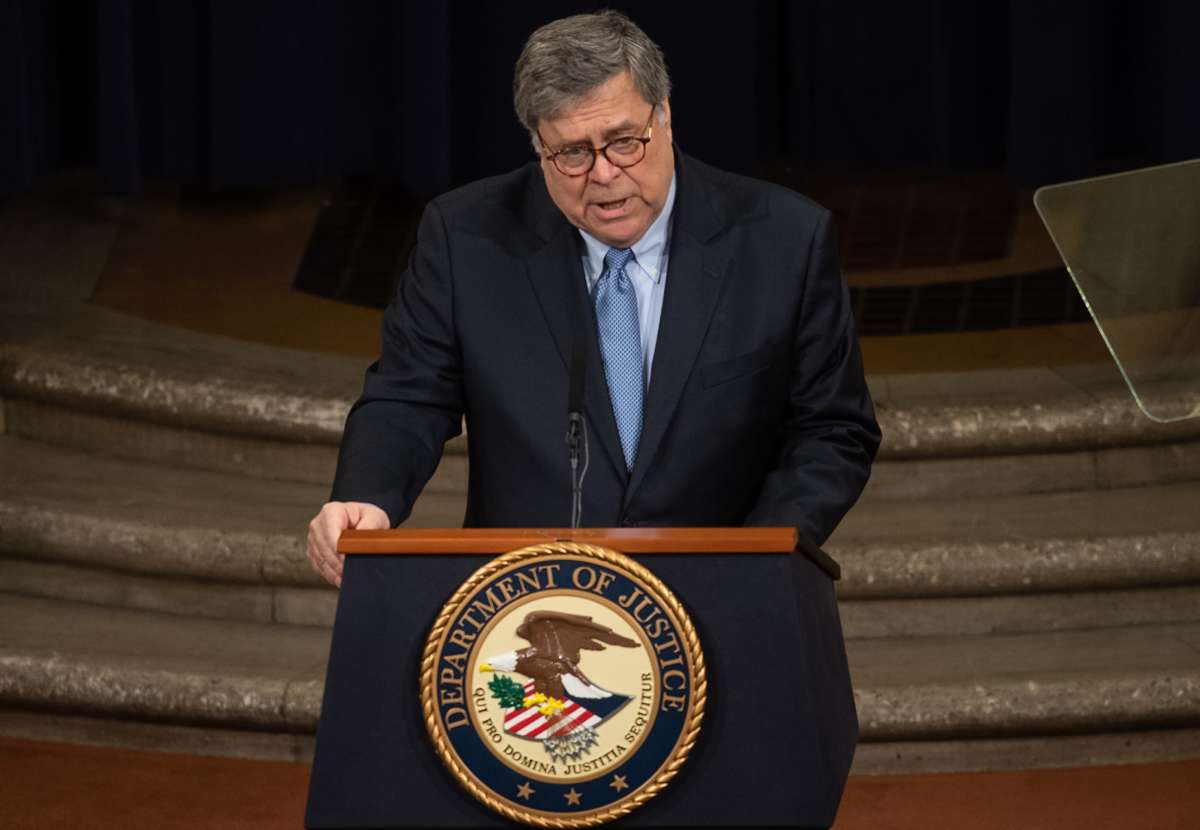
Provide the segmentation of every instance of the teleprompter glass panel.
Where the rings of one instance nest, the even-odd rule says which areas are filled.
[[[1154,421],[1167,422],[1200,416],[1200,159],[1044,187],[1035,192],[1034,202],[1104,340],[1141,410]]]

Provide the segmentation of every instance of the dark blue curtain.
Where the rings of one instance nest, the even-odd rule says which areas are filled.
[[[29,187],[38,173],[56,167],[62,159],[61,137],[62,129],[55,73],[57,48],[53,10],[45,4],[18,0],[0,0],[0,194]]]
[[[807,169],[921,167],[954,170],[1005,168],[1022,185],[1070,179],[1120,165],[1158,163],[1200,156],[1200,4],[1179,0],[1105,0],[982,2],[923,0],[899,3],[799,2],[481,2],[397,2],[393,0],[94,0],[0,0],[0,193],[28,188],[39,175],[70,165],[96,165],[112,192],[136,192],[146,177],[170,177],[208,188],[259,186],[354,174],[389,176],[420,195],[508,169],[531,157],[528,142],[511,113],[511,68],[528,32],[549,19],[610,4],[622,8],[663,46],[672,72],[675,137],[686,151],[745,174],[781,167]]]

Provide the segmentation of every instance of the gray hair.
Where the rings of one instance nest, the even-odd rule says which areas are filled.
[[[539,121],[557,118],[574,105],[584,100],[609,79],[627,70],[638,92],[647,103],[656,106],[669,96],[670,82],[661,50],[638,26],[619,11],[606,10],[595,13],[575,15],[546,24],[532,33],[515,65],[513,87],[514,105],[518,119],[529,132],[535,149],[541,149],[536,133]],[[659,107],[659,119],[666,117]]]

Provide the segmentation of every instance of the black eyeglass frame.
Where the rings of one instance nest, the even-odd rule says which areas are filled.
[[[653,105],[645,126],[640,132],[644,132],[645,136],[622,136],[614,139],[599,147],[594,147],[582,145],[572,145],[566,148],[551,152],[547,148],[547,144],[537,129],[535,131],[542,146],[547,153],[547,157],[561,174],[574,178],[586,175],[595,167],[596,158],[603,153],[607,161],[614,166],[623,169],[634,166],[642,161],[645,157],[646,147],[653,137],[652,122],[658,106]],[[636,160],[626,163],[618,162],[608,155],[608,150],[613,144],[630,140],[639,142],[643,150]],[[590,162],[586,167],[577,171],[564,170],[559,164],[558,157],[569,150],[583,150],[589,150],[592,154]]]

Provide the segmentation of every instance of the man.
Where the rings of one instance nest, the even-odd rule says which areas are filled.
[[[587,414],[592,463],[585,482],[583,518],[585,525],[787,525],[820,545],[860,494],[879,440],[837,259],[830,213],[790,191],[721,172],[678,154],[672,143],[668,77],[660,50],[631,21],[613,11],[558,20],[533,33],[515,69],[515,107],[538,152],[539,162],[442,196],[431,203],[421,223],[416,250],[383,323],[383,354],[367,373],[364,391],[348,418],[332,500],[310,524],[308,555],[316,571],[337,585],[343,560],[335,553],[337,536],[346,528],[381,529],[403,522],[466,413],[470,438],[470,477],[466,524],[478,526],[562,526],[569,518],[569,470],[563,439],[570,353],[580,338],[588,349]],[[606,372],[618,371],[594,320],[608,248],[633,252],[614,280],[635,294],[644,388],[613,404]]]
[[[515,68],[514,104],[539,156],[536,164],[450,192],[430,203],[420,225],[417,246],[384,321],[382,355],[367,373],[362,396],[349,414],[331,501],[310,524],[308,555],[317,573],[340,585],[336,538],[346,528],[382,529],[403,522],[465,414],[469,438],[468,526],[564,526],[569,519],[570,473],[564,441],[570,357],[578,346],[587,351],[586,416],[591,462],[583,493],[583,523],[592,526],[782,525],[795,527],[810,541],[821,544],[862,491],[879,439],[837,258],[830,213],[788,190],[718,171],[680,153],[673,143],[668,78],[660,49],[624,15],[606,12],[555,21],[532,34]],[[831,776],[844,779],[854,741],[849,723],[850,745],[831,752]],[[835,610],[825,633],[844,676],[844,656]],[[838,692],[849,698],[848,677]]]

